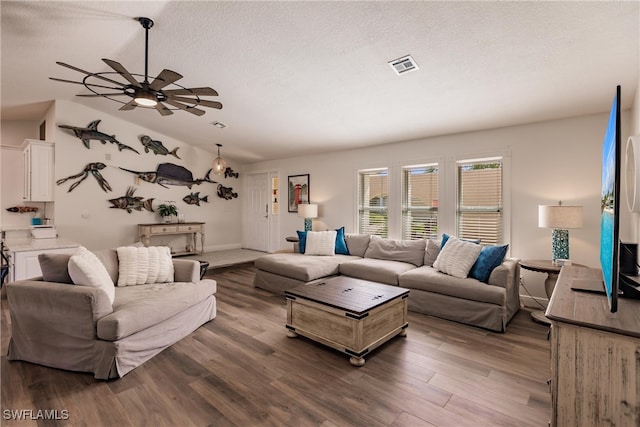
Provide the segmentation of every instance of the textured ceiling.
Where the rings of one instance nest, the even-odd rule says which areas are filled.
[[[214,152],[216,143],[224,144],[223,155],[243,163],[414,139],[423,137],[506,126],[608,111],[616,84],[622,84],[623,106],[629,109],[639,81],[640,11],[639,2],[247,2],[174,1],[84,2],[1,1],[1,111],[3,120],[37,119],[47,101],[66,98]],[[79,81],[84,75],[54,64],[57,60],[94,72],[111,71],[100,58],[117,60],[133,73],[144,73],[144,31],[132,17],[148,16],[156,22],[150,31],[149,74],[156,75],[165,67],[185,76],[178,83],[187,87],[211,86],[219,92],[223,110],[208,109],[202,118],[181,111],[164,118],[154,110],[117,111],[121,104],[106,100],[73,96],[87,91],[80,86],[50,81],[49,76]],[[386,62],[408,54],[413,56],[421,69],[397,77]],[[229,126],[221,130],[210,125],[216,120]]]

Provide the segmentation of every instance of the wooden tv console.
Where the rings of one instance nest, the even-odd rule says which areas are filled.
[[[611,313],[605,295],[574,290],[570,288],[572,279],[602,279],[601,270],[566,265],[561,271],[545,315],[552,321],[551,332],[551,426],[640,426],[640,300],[619,299],[617,313]]]

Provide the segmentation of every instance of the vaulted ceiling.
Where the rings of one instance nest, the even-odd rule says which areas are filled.
[[[36,120],[50,100],[71,100],[214,152],[216,143],[224,144],[224,156],[245,163],[343,149],[604,112],[608,110],[617,84],[622,85],[623,107],[630,108],[639,81],[640,11],[639,2],[530,2],[322,1],[278,2],[254,1],[105,1],[99,2],[1,1],[1,112],[3,120]],[[164,118],[153,109],[118,110],[121,104],[102,98],[79,98],[74,95],[89,92],[81,86],[51,81],[49,76],[80,81],[82,74],[55,64],[58,60],[92,72],[112,71],[100,58],[117,60],[133,73],[144,74],[144,30],[132,17],[147,16],[156,22],[149,34],[149,75],[156,75],[166,68],[184,75],[178,83],[186,87],[210,86],[218,91],[223,110],[210,109],[201,117],[180,111]],[[397,76],[387,62],[411,53],[420,69]],[[211,125],[214,120],[229,125],[223,130]]]

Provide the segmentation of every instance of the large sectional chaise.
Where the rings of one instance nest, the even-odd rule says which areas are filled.
[[[377,238],[366,235],[345,234],[349,255],[306,255],[296,250],[292,253],[275,253],[262,256],[255,261],[256,271],[254,286],[277,293],[281,293],[298,285],[315,283],[332,276],[343,275],[375,282],[399,286],[410,289],[409,310],[492,330],[502,332],[520,307],[519,294],[519,283],[520,273],[519,260],[515,258],[504,258],[498,266],[492,270],[486,283],[471,277],[459,278],[438,271],[433,265],[440,251],[440,243],[433,240],[406,241]]]

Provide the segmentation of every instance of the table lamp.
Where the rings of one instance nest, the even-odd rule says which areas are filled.
[[[552,228],[552,260],[555,265],[557,259],[569,259],[569,234],[568,229],[575,228],[582,228],[583,224],[583,206],[571,206],[563,205],[561,200],[558,205],[538,205],[538,226],[541,228]]]
[[[312,231],[312,219],[318,217],[318,204],[298,204],[298,216],[304,218],[305,231]]]

